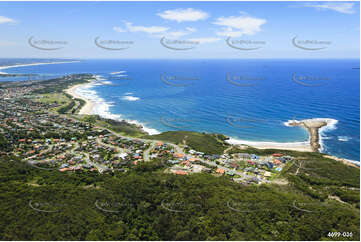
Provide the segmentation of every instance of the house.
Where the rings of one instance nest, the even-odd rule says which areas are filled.
[[[181,161],[177,160],[168,160],[168,163],[173,164],[177,164]]]
[[[190,166],[190,162],[187,160],[180,163],[184,165],[186,166]]]
[[[283,155],[280,153],[275,153],[271,156],[276,157],[281,157]]]
[[[221,168],[219,168],[215,171],[220,174],[224,174],[225,172],[225,170]]]
[[[196,151],[192,149],[190,150],[189,151],[190,154],[195,154],[196,152]]]
[[[285,161],[287,160],[283,157],[278,158],[279,161],[283,163],[287,162]]]
[[[280,160],[276,159],[272,162],[276,165],[279,165],[281,163]]]
[[[230,170],[226,172],[227,175],[234,176],[235,172],[234,174],[234,171]]]
[[[271,172],[267,171],[264,173],[264,177],[271,177]]]
[[[129,155],[126,153],[121,153],[117,156],[122,159],[123,159]]]
[[[247,153],[239,153],[235,155],[242,159],[249,159],[250,157],[251,156]]]
[[[141,155],[137,153],[136,154],[135,153],[133,157],[136,159],[141,159]]]
[[[256,154],[251,154],[251,159],[259,159],[259,156],[255,155]]]
[[[176,170],[175,173],[175,174],[180,175],[186,175],[189,174],[185,171],[180,170]]]
[[[176,158],[183,158],[184,155],[180,153],[175,153],[172,155]]]
[[[221,156],[216,154],[215,155],[211,155],[210,158],[211,160],[215,160],[221,158]]]
[[[286,161],[294,159],[290,156],[283,156],[282,159],[283,157]]]
[[[270,169],[274,168],[273,167],[273,163],[269,162],[268,161],[265,165]]]
[[[61,165],[60,168],[60,169],[69,167],[69,165],[65,163]]]
[[[190,162],[194,162],[198,160],[197,159],[193,157],[192,157],[188,159]]]
[[[74,169],[75,171],[82,170],[82,166],[78,166],[74,167]]]

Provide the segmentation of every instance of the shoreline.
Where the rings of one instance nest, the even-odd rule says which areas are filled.
[[[74,85],[69,88],[65,90],[66,93],[76,98],[83,99],[86,103],[78,113],[80,115],[98,115],[104,118],[111,119],[119,121],[125,121],[131,124],[137,125],[141,127],[143,131],[150,135],[161,134],[158,130],[151,128],[147,127],[143,124],[136,120],[130,120],[122,118],[120,114],[114,114],[109,111],[109,108],[113,105],[110,103],[105,101],[103,98],[99,97],[95,91],[90,90],[93,86],[101,85],[99,82],[103,80],[101,76],[96,76],[95,74],[94,79],[90,80],[86,83]],[[79,89],[86,92],[87,90],[89,94],[82,95],[76,92],[77,89]],[[87,95],[92,96],[90,98],[85,95]],[[106,81],[102,83],[107,83]]]
[[[321,134],[328,128],[334,128],[334,126],[338,121],[334,119],[328,118],[311,118],[313,119],[297,120],[290,120],[286,122],[285,123],[286,126],[294,127],[298,126],[303,128],[307,130],[309,134],[309,140],[310,146],[313,152],[318,152],[322,151],[323,147],[322,138]]]
[[[63,61],[61,62],[48,62],[50,63],[45,62],[35,63],[23,64],[19,64],[7,66],[0,66],[0,74],[8,74],[10,73],[2,72],[1,70],[13,68],[20,67],[33,66],[42,65],[57,64],[61,64],[72,63],[81,62],[79,61]]]
[[[308,119],[299,121],[295,120],[290,120],[284,123],[287,126],[299,126],[305,128],[309,133],[310,138],[308,141],[294,142],[253,141],[241,140],[229,137],[229,138],[226,142],[233,145],[247,145],[259,149],[275,149],[305,152],[320,152],[322,149],[322,140],[321,133],[330,126],[334,125],[338,121],[333,119],[319,118],[312,119]],[[109,112],[109,108],[111,105],[101,98],[97,96],[93,98],[98,100],[92,100],[85,96],[76,93],[76,89],[88,89],[100,83],[90,80],[87,83],[74,85],[67,89],[66,93],[76,98],[83,99],[86,103],[79,112],[78,114],[91,115],[97,114],[102,117],[117,120],[124,120],[132,124],[140,125],[144,131],[150,135],[159,134],[160,132],[154,129],[145,127],[143,124],[135,120],[127,120],[123,118],[118,114],[113,114]],[[359,167],[359,162],[324,154],[335,160],[341,161],[346,164]],[[96,81],[101,78],[100,76],[94,76]],[[96,95],[95,91],[92,95]]]
[[[231,138],[230,139],[225,141],[228,143],[234,145],[248,145],[255,148],[260,149],[279,149],[296,151],[307,152],[312,152],[312,148],[308,142],[283,142],[263,141],[252,141],[242,140]]]
[[[252,141],[240,140],[231,138],[226,142],[233,145],[239,145],[244,144],[249,145],[255,148],[262,149],[280,149],[297,151],[306,152],[312,152],[311,145],[307,142],[272,142]],[[75,85],[66,90],[68,94],[76,98],[83,99],[86,103],[79,112],[78,114],[83,114],[88,115],[99,114],[99,112],[95,112],[94,108],[95,110],[97,103],[84,96],[76,94],[75,90],[79,88],[88,88],[85,86],[89,85],[89,88],[97,82],[90,81],[87,83]],[[101,116],[117,120],[121,118],[114,114],[110,116],[114,117],[109,117],[110,115],[100,115]],[[144,126],[137,121],[126,120],[127,122],[139,125]],[[149,129],[143,128],[144,131],[150,134],[155,134],[160,132],[149,132]]]
[[[95,106],[95,102],[83,96],[76,94],[76,89],[90,84],[91,86],[92,82],[90,81],[87,83],[74,85],[64,91],[70,95],[74,98],[81,99],[85,101],[85,104],[78,113],[80,115],[84,114],[85,115],[92,115],[92,112]]]

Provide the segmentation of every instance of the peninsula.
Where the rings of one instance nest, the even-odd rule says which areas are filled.
[[[337,122],[337,121],[332,119],[326,118],[316,118],[312,119],[307,119],[299,121],[295,120],[291,120],[286,123],[287,126],[299,126],[304,128],[309,132],[310,140],[310,145],[313,152],[319,152],[319,151],[321,147],[320,142],[320,129],[325,126],[330,125]]]

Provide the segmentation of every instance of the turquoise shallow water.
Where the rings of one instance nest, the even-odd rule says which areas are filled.
[[[223,133],[237,139],[256,141],[295,142],[308,140],[308,133],[301,128],[288,127],[283,124],[289,119],[328,118],[335,119],[337,123],[324,129],[322,133],[323,152],[353,160],[360,160],[359,150],[360,144],[360,89],[359,68],[359,60],[285,60],[89,60],[78,63],[22,67],[5,70],[10,73],[37,73],[53,76],[74,73],[92,73],[100,75],[104,80],[98,85],[93,86],[87,95],[92,95],[104,104],[105,110],[98,110],[106,115],[119,114],[121,118],[136,120],[157,131],[180,130],[188,130]],[[7,78],[7,80],[18,80],[22,78]]]

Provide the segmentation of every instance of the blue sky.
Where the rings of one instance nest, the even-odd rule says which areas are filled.
[[[0,2],[0,52],[2,58],[161,58],[355,58],[359,58],[360,24],[359,2]],[[60,48],[55,50],[41,50],[45,49]],[[127,48],[122,50],[108,50],[113,49]],[[97,38],[98,47],[94,42]]]

